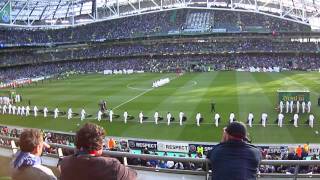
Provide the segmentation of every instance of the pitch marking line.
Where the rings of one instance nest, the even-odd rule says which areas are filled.
[[[138,88],[132,87],[132,84],[134,83],[129,83],[128,85],[127,83],[127,88],[140,91],[145,91],[150,89],[142,88]]]
[[[132,84],[127,84],[127,88],[138,90],[145,90],[145,91],[132,98],[127,101],[124,102],[113,108],[113,110],[114,110],[130,102],[143,95],[147,93],[148,92],[149,92],[154,89],[156,88],[145,89],[135,88],[134,88],[130,86]],[[171,79],[171,81],[176,79],[178,77],[175,77]]]
[[[148,89],[143,92],[132,98],[127,101],[124,102],[113,108],[113,110],[114,110],[132,101],[145,94],[148,92],[149,92],[155,88],[151,88],[149,89]]]

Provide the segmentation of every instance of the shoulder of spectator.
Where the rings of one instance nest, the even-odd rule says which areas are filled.
[[[135,180],[137,178],[137,174],[135,170],[129,168],[122,164],[121,163],[118,159],[109,157],[97,157],[99,158],[105,162],[107,164],[112,163],[112,168],[115,174],[116,172],[117,176],[117,179],[120,180]]]

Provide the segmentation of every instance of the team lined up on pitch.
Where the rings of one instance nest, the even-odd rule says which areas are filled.
[[[41,110],[38,109],[37,106],[33,106],[32,111],[30,106],[16,106],[9,103],[6,103],[1,106],[0,107],[2,114],[8,114],[24,116],[29,116],[31,111],[36,118],[38,115],[38,111],[42,111],[40,112],[43,113],[43,117],[47,118],[49,111],[47,107],[45,107]],[[289,103],[287,100],[286,105],[286,113],[293,113],[293,109],[295,109],[295,113],[290,121],[295,126],[293,127],[298,127],[299,116],[300,102],[293,103],[293,100]],[[302,113],[309,112],[309,116],[307,122],[311,128],[313,128],[315,119],[314,115],[310,113],[311,111],[311,103],[310,100],[307,104],[304,102],[301,103]],[[112,109],[104,111],[99,110],[95,119],[101,121],[106,115],[111,123],[114,118],[118,118],[120,115],[115,115]],[[66,113],[62,112],[61,113],[57,107],[53,111],[53,118],[58,118],[60,114],[66,114],[68,119],[72,119],[74,115],[79,115],[73,112],[71,107],[67,109]],[[276,121],[279,127],[283,126],[284,119],[285,117],[283,113],[284,107],[284,103],[280,100],[279,107],[279,113],[277,117]],[[260,123],[265,128],[268,120],[268,114],[264,112],[261,115]],[[187,119],[184,112],[180,111],[178,116],[179,118],[179,124],[182,125]],[[123,111],[123,117],[124,123],[128,123],[128,119],[134,119],[134,116],[129,115],[128,111]],[[219,113],[215,113],[213,120],[216,127],[218,127],[221,120],[221,117]],[[173,115],[169,112],[167,112],[166,117],[167,125],[170,125],[175,119]],[[248,115],[247,122],[248,126],[252,127],[254,119],[254,115],[251,111]],[[196,125],[199,126],[203,120],[203,118],[200,112],[197,112],[195,119]],[[88,116],[88,115],[83,107],[79,114],[81,121],[85,120]],[[155,112],[153,118],[156,125],[159,121],[165,119],[160,116],[159,112]],[[139,123],[143,123],[147,118],[142,111],[138,114]],[[235,115],[232,111],[229,116],[229,123],[236,121]]]

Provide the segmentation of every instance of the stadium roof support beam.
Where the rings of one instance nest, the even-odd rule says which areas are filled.
[[[41,20],[43,16],[43,15],[46,10],[48,6],[49,5],[46,5],[41,14],[39,17],[39,20]]]
[[[137,11],[137,8],[129,1],[131,0],[127,0],[129,5],[135,10],[133,11]],[[139,2],[138,1],[138,3],[139,3]],[[139,9],[140,11],[140,8]]]
[[[17,20],[17,19],[21,13],[27,6],[29,2],[29,0],[27,0],[23,6],[19,11],[13,20],[12,24],[13,23],[14,24]]]
[[[185,8],[200,9],[223,10],[231,11],[254,12],[262,14],[308,25],[310,25],[309,18],[319,18],[320,14],[319,10],[320,6],[316,1],[316,3],[303,0],[221,0],[109,0],[101,3],[95,0],[13,0],[8,0],[7,3],[11,1],[13,12],[10,17],[12,20],[12,26],[26,26],[42,27],[55,26],[60,27],[72,26],[83,23],[74,21],[76,15],[87,15],[87,23],[98,21],[110,20],[117,18],[122,18],[139,14],[144,14],[170,10],[173,9],[181,9]],[[55,22],[61,18],[69,19],[70,24],[58,25],[54,24],[32,25],[36,21],[47,20]],[[99,15],[102,17],[97,17],[98,11],[94,11],[94,7],[104,8],[106,13]],[[86,2],[93,2],[90,13],[87,6],[91,6]],[[22,21],[26,22],[26,20],[29,22],[24,25],[21,24],[16,21]],[[96,7],[93,3],[96,2]]]
[[[159,7],[159,4],[158,4],[153,0],[150,1],[157,7]],[[162,10],[163,1],[164,0],[161,0],[161,8]],[[139,1],[140,3],[140,0]],[[139,9],[140,9],[140,8],[139,7]]]
[[[39,3],[39,1],[37,1],[36,4],[32,9],[29,14],[29,18],[30,17]]]
[[[69,11],[70,9],[71,3],[69,2],[67,10],[65,14],[65,18],[69,17],[68,16]]]
[[[59,0],[59,2],[57,6],[56,7],[56,8],[53,13],[53,19],[55,17],[57,10],[58,10],[62,0]]]
[[[4,4],[2,8],[0,8],[0,12],[1,11],[11,2],[10,0],[5,3]]]
[[[83,5],[84,3],[82,1],[80,9],[80,14],[82,14]]]

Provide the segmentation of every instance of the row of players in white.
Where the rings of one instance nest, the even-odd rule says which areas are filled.
[[[2,113],[5,114],[8,112],[8,114],[15,114],[23,116],[23,115],[28,116],[30,115],[30,107],[28,106],[24,107],[24,106],[20,107],[19,105],[16,109],[16,106],[9,104],[8,107],[5,104],[2,108]],[[262,113],[261,118],[261,123],[264,128],[266,125],[268,115],[266,113]],[[282,128],[284,118],[284,114],[280,113],[278,115],[278,126]],[[248,122],[249,127],[252,127],[252,124],[254,117],[253,113],[249,113],[248,118]],[[295,127],[298,127],[298,121],[299,117],[298,114],[294,114],[293,119],[293,123]],[[314,120],[314,115],[310,113],[309,118],[309,125],[312,129],[313,128]],[[201,114],[198,112],[196,115],[196,120],[197,126],[200,126]],[[216,127],[218,127],[220,116],[217,112],[214,118]],[[86,113],[84,109],[82,109],[80,113],[80,119],[84,121]],[[180,111],[179,116],[179,124],[182,125],[183,121],[184,113]],[[67,119],[71,119],[72,117],[72,113],[73,113],[71,108],[69,108],[67,112]],[[155,124],[158,124],[159,117],[159,113],[155,112],[154,116]],[[167,124],[170,125],[171,120],[172,116],[170,112],[168,112],[167,115]],[[235,121],[235,115],[234,113],[230,113],[229,119],[230,123],[234,121]],[[142,125],[143,121],[144,116],[142,112],[140,112],[139,115],[139,121]],[[58,117],[59,112],[58,108],[54,108],[54,118]],[[127,123],[128,116],[128,112],[125,111],[123,115],[124,117],[124,122]],[[113,112],[111,109],[109,112],[109,119],[111,123],[113,119]],[[98,110],[97,118],[99,122],[102,118],[102,112]],[[36,118],[38,110],[37,106],[33,106],[34,115]],[[43,110],[44,117],[47,117],[48,110],[45,106]]]
[[[310,113],[311,111],[311,101],[308,101],[307,105],[303,100],[301,104],[302,109],[302,113],[305,113],[306,108],[307,110],[307,112]],[[289,113],[289,109],[290,109],[290,113],[293,113],[294,103],[294,101],[286,101],[286,105],[285,103],[286,109],[286,113]],[[284,105],[283,101],[280,101],[279,106],[280,113],[283,113]],[[298,101],[296,101],[295,105],[296,109],[296,113],[299,113],[300,107],[300,102]]]
[[[152,87],[155,88],[162,86],[170,82],[170,79],[168,78],[163,78],[165,79],[161,79],[154,82],[153,83]]]
[[[266,124],[268,115],[266,113],[262,113],[261,118],[261,123],[263,127],[266,127]],[[284,118],[284,115],[281,113],[279,113],[277,119],[279,128],[280,127],[282,127]],[[314,125],[314,120],[315,118],[313,114],[310,114],[308,119],[310,128],[311,127],[312,129]],[[293,119],[293,123],[294,127],[298,127],[299,114],[294,114]],[[249,113],[248,117],[248,121],[247,122],[250,128],[251,126],[252,128],[252,124],[254,117],[253,113]],[[230,115],[230,122],[234,121],[232,120],[231,119],[231,115],[232,113],[234,118],[234,114],[232,112]]]
[[[263,127],[266,127],[267,117],[269,116],[265,113],[262,113],[261,118],[261,123]],[[284,117],[285,116],[282,113],[278,114],[278,126],[282,128]],[[253,113],[249,113],[248,118],[248,123],[249,127],[252,127],[252,124],[254,117]],[[310,113],[309,118],[309,125],[312,129],[313,128],[314,120],[314,115]],[[220,119],[220,114],[216,113],[214,118],[216,127],[218,127],[218,126]],[[298,114],[294,114],[293,121],[295,122],[293,123],[295,127],[298,127],[298,121],[299,117]],[[200,126],[201,114],[198,112],[196,115],[196,120],[197,126]],[[185,113],[181,112],[179,114],[179,124],[181,125],[183,124],[183,120],[184,114]],[[159,113],[155,111],[154,118],[155,124],[158,124],[159,117]],[[170,125],[171,120],[172,116],[170,112],[168,112],[167,115],[167,124]],[[229,117],[229,119],[230,123],[234,121],[235,121],[235,114],[231,113]],[[144,116],[142,112],[140,112],[139,115],[139,121],[142,125],[143,121]],[[124,122],[127,123],[128,116],[128,112],[125,111],[123,115],[124,117]],[[113,112],[111,109],[109,112],[109,118],[110,122],[112,122]],[[100,122],[102,113],[99,110],[98,115],[98,119]],[[101,113],[99,117],[99,112]]]
[[[6,105],[0,106],[0,110],[2,107],[2,114],[9,114],[25,116],[29,116],[30,114],[30,110],[31,110],[29,106],[23,107],[25,106],[19,106],[17,107],[13,105],[9,104],[8,106]],[[80,119],[84,121],[86,113],[84,109],[82,109],[80,113]],[[38,110],[37,106],[34,106],[33,108],[34,116],[37,117],[39,108]],[[54,111],[54,118],[58,118],[59,112],[58,108],[55,108]],[[48,112],[48,108],[46,107],[44,107],[43,112],[44,117],[47,117]],[[68,110],[68,114],[67,118],[70,119],[72,118],[72,111],[70,107]]]
[[[0,97],[0,104],[3,104],[8,106],[8,105],[12,103],[12,100],[8,97]],[[21,102],[21,96],[18,94],[16,95],[14,100],[16,101],[14,102]]]

